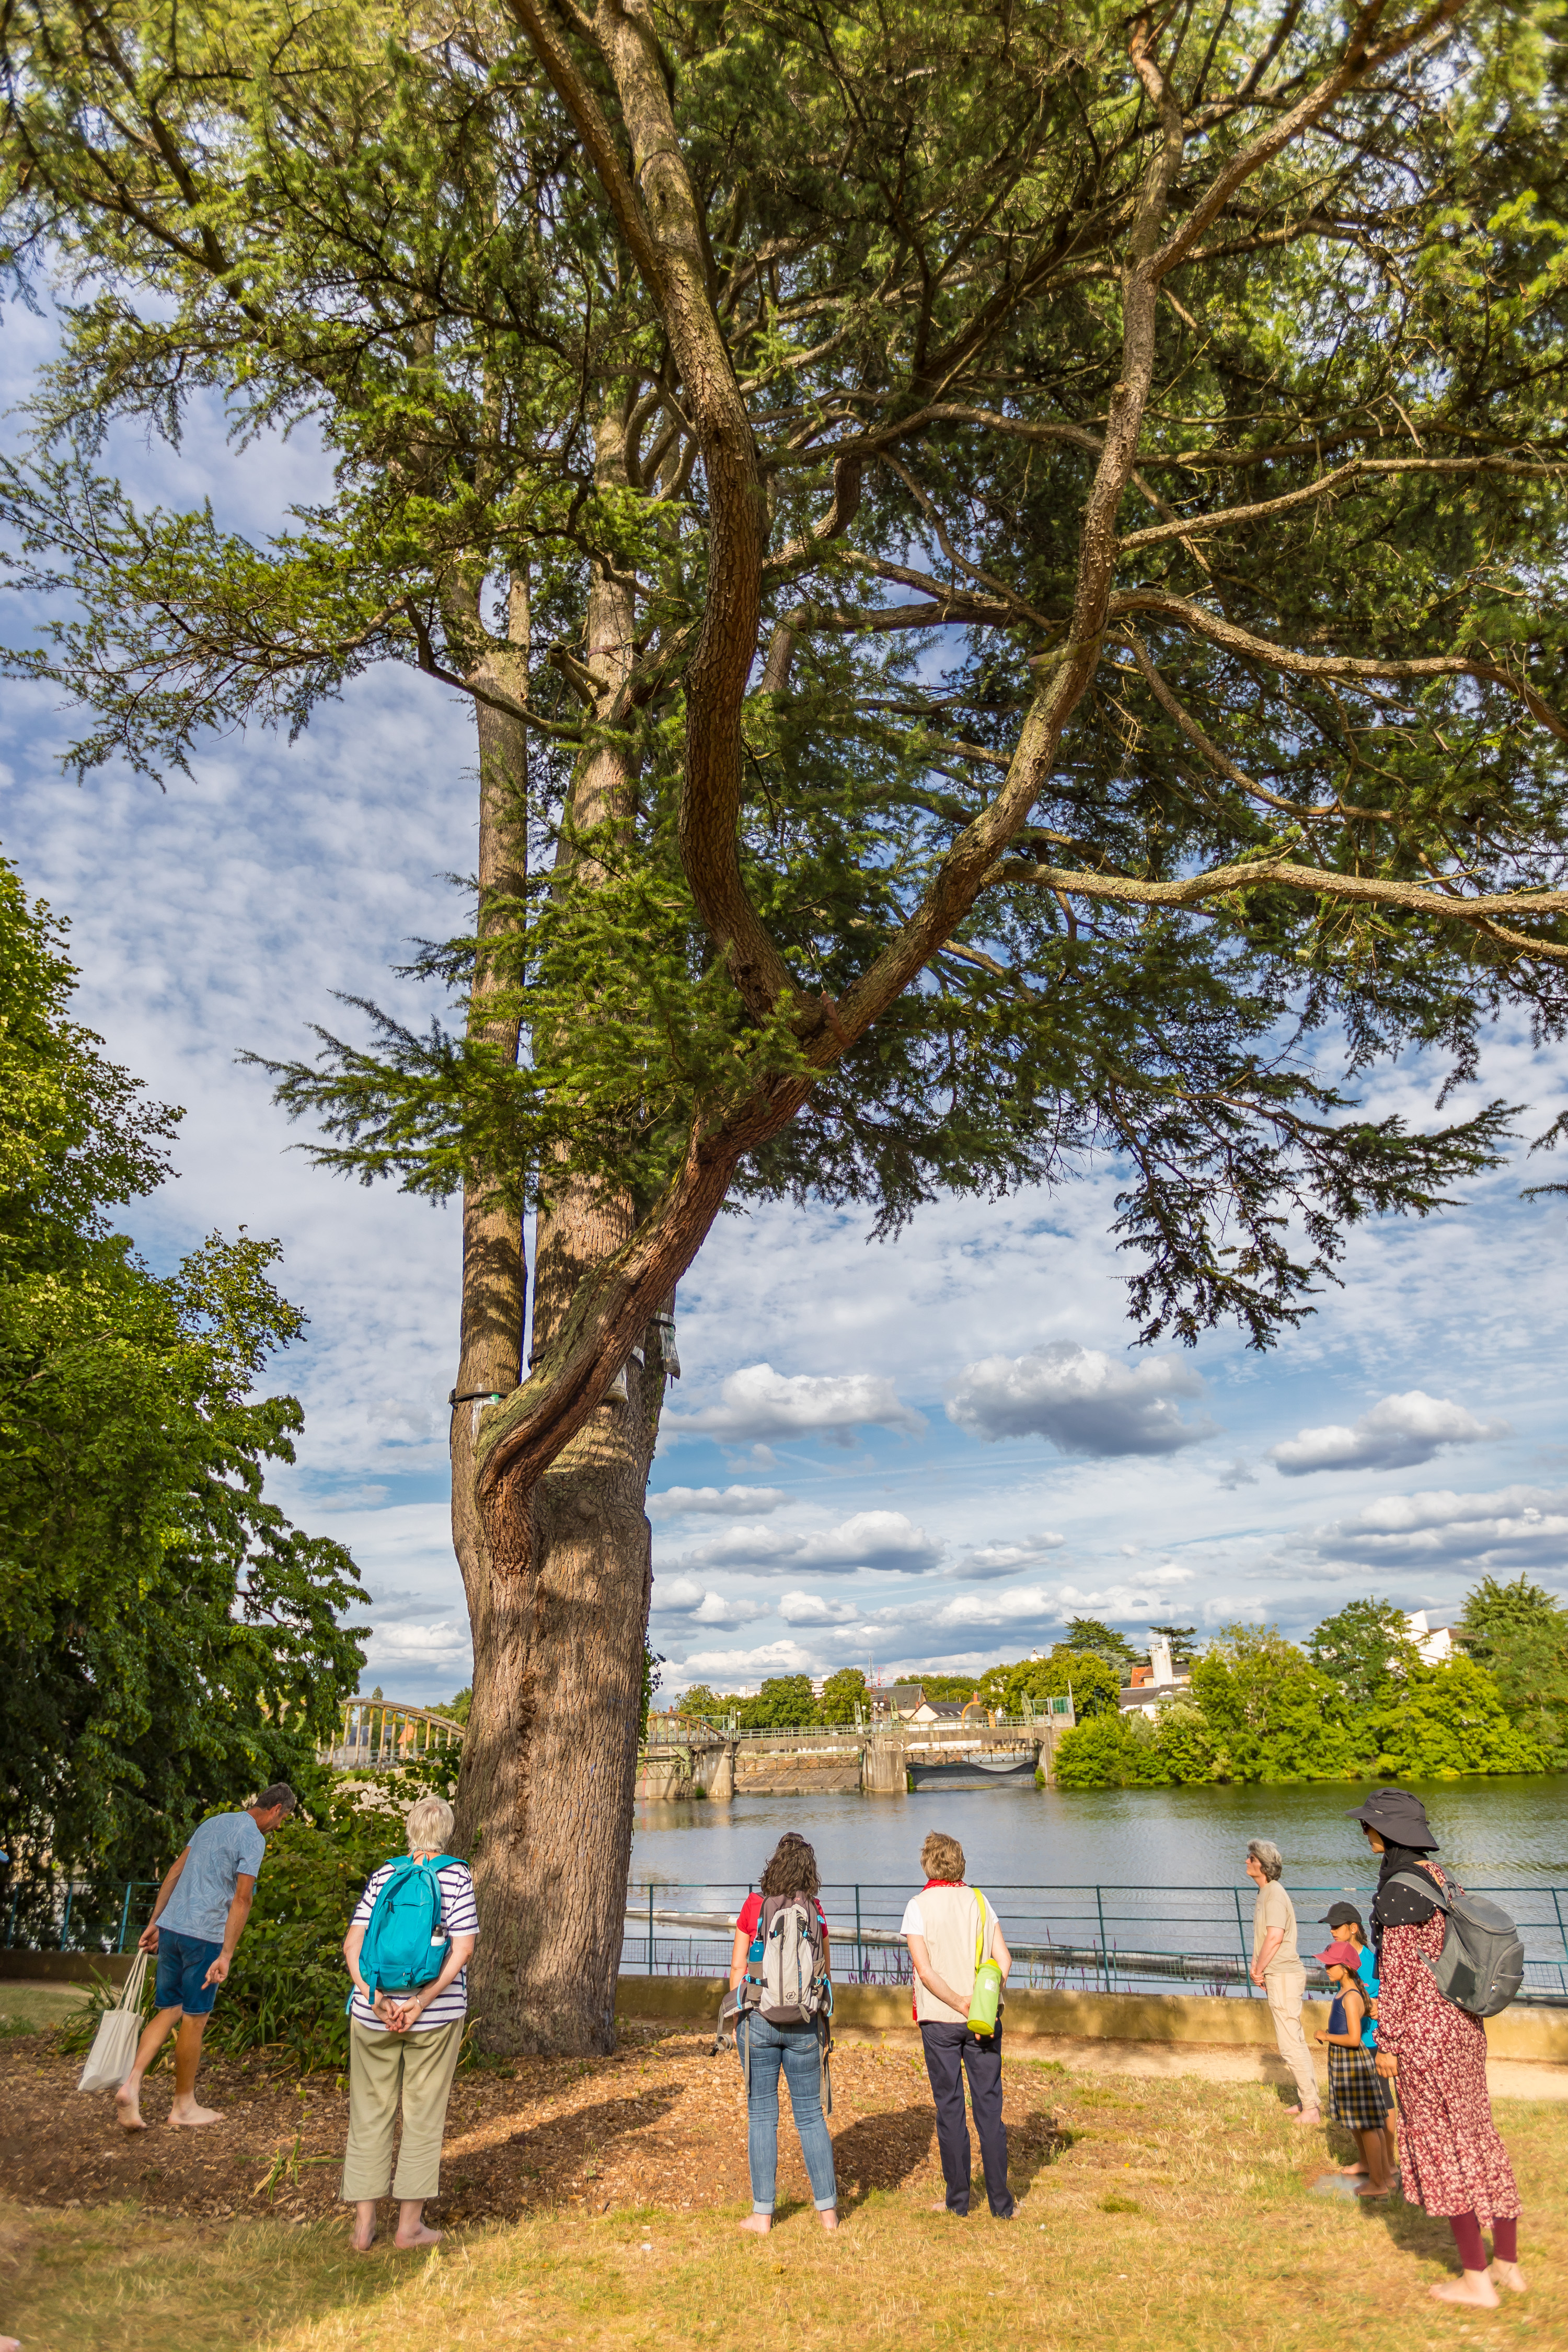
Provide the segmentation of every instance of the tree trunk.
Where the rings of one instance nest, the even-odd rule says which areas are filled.
[[[622,1940],[651,1569],[651,1533],[643,1506],[663,1391],[662,1357],[645,1334],[626,1367],[624,1398],[613,1390],[534,1486],[505,1485],[485,1507],[477,1502],[471,1452],[482,1400],[454,1420],[454,1529],[474,1562],[465,1569],[474,1643],[473,1699],[459,1784],[459,1836],[473,1855],[482,1931],[472,1969],[479,2034],[485,2046],[504,2053],[602,2053],[613,2047],[615,1988]],[[628,1240],[637,1218],[630,1193],[576,1175],[542,1187],[532,1333],[535,1352],[550,1344],[583,1281]],[[609,709],[631,669],[635,614],[629,589],[602,572],[589,595],[587,664],[600,712]],[[587,752],[572,784],[570,817],[577,833],[631,818],[634,776],[625,743],[609,738]],[[618,481],[624,420],[607,414],[600,428],[600,478]],[[596,860],[563,840],[556,869],[576,887],[593,887]],[[488,1307],[482,1275],[475,1271],[475,1318]],[[469,1231],[465,1225],[465,1302],[469,1297]]]

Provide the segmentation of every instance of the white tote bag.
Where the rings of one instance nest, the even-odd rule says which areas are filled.
[[[95,2039],[78,2086],[80,2092],[118,2090],[131,2072],[142,2027],[141,2002],[148,1965],[146,1954],[139,1952],[127,1976],[118,2004],[100,2016]]]

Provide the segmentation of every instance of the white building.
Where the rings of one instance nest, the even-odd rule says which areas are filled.
[[[1158,1635],[1151,1641],[1150,1665],[1132,1668],[1131,1682],[1121,1690],[1119,1703],[1122,1714],[1137,1711],[1152,1717],[1182,1690],[1191,1687],[1191,1675],[1174,1668],[1169,1638]]]
[[[1462,1654],[1461,1644],[1456,1640],[1454,1628],[1448,1624],[1430,1625],[1426,1611],[1405,1613],[1405,1623],[1409,1636],[1422,1662],[1431,1667],[1453,1663]]]

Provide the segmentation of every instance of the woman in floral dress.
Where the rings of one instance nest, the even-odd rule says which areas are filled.
[[[1392,1881],[1406,1872],[1431,1880],[1436,1891],[1447,1885],[1442,1868],[1429,1858],[1436,1845],[1420,1800],[1400,1790],[1379,1791],[1353,1813],[1383,1863],[1371,1916],[1381,1983],[1377,2021],[1377,2071],[1396,2083],[1401,2116],[1400,2151],[1405,2195],[1430,2214],[1447,2217],[1463,2267],[1462,2279],[1436,2284],[1430,2291],[1436,2299],[1484,2307],[1499,2305],[1499,2284],[1523,2293],[1526,2282],[1518,2263],[1517,2234],[1520,2200],[1506,2150],[1492,2119],[1486,2079],[1486,2036],[1481,2021],[1440,1994],[1426,1962],[1441,1955],[1446,1920],[1437,1902]],[[1489,2268],[1481,2231],[1491,2228],[1494,2260]]]

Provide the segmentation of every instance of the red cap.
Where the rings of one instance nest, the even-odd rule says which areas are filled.
[[[1341,1965],[1359,1973],[1360,1954],[1356,1947],[1342,1939],[1336,1939],[1329,1944],[1324,1950],[1314,1957],[1324,1965]]]

